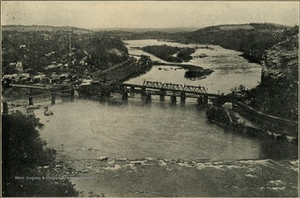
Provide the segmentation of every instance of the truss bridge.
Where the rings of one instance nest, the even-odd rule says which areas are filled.
[[[131,84],[127,83],[122,83],[124,93],[123,98],[126,99],[128,98],[127,94],[134,95],[132,94],[138,93],[142,95],[140,96],[146,100],[151,101],[151,95],[159,95],[162,102],[165,98],[165,96],[171,96],[171,102],[177,102],[176,97],[180,97],[180,102],[185,102],[186,98],[197,98],[198,104],[203,104],[208,102],[208,100],[212,100],[221,99],[225,101],[230,100],[230,98],[226,96],[212,93],[208,93],[206,88],[202,86],[188,85],[184,84],[166,83],[159,82],[155,81],[144,81],[142,85]]]

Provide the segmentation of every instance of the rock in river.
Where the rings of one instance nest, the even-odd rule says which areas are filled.
[[[100,156],[98,160],[101,161],[109,160],[108,159],[108,157],[106,156]]]

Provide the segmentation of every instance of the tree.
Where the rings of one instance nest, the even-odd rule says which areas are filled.
[[[2,131],[2,151],[3,161],[2,176],[3,174],[2,182],[3,196],[62,196],[77,196],[78,194],[68,180],[61,180],[57,181],[49,180],[27,180],[25,176],[41,178],[46,175],[46,173],[38,169],[38,167],[48,165],[50,168],[48,172],[51,171],[51,167],[54,167],[56,150],[45,148],[46,142],[40,138],[37,128],[44,126],[42,125],[34,115],[29,116],[25,115],[18,111],[8,114],[2,115],[2,122],[3,126]],[[24,179],[16,179],[16,177],[24,177]]]

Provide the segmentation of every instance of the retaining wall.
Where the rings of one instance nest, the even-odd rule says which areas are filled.
[[[287,120],[285,119],[273,116],[257,111],[251,107],[241,102],[234,102],[233,105],[233,110],[239,113],[249,119],[261,125],[263,129],[281,134],[283,134],[288,133],[286,134],[290,136],[297,137],[298,135],[298,122],[296,121]]]

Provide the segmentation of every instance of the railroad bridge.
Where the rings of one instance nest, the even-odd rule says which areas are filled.
[[[144,81],[142,85],[139,85],[127,83],[123,83],[121,84],[123,92],[123,97],[122,95],[123,100],[128,100],[128,94],[133,95],[138,92],[141,96],[146,102],[150,102],[152,98],[150,97],[153,95],[159,95],[161,101],[164,101],[166,96],[170,96],[171,103],[177,103],[177,97],[179,97],[181,103],[185,103],[186,98],[197,98],[197,102],[199,105],[203,104],[207,104],[209,100],[216,101],[222,104],[226,102],[232,102],[232,95],[227,95],[221,94],[223,95],[208,93],[205,87],[200,86],[186,85],[170,83],[166,83],[150,81]]]
[[[5,102],[6,101],[10,101],[24,99],[28,99],[28,103],[29,105],[33,105],[33,98],[36,97],[45,97],[50,96],[51,102],[51,104],[55,104],[56,98],[58,96],[70,95],[74,95],[74,89],[72,86],[68,85],[57,85],[59,86],[51,85],[47,86],[47,85],[25,84],[11,84],[11,87],[18,89],[22,88],[28,90],[26,95],[14,97],[3,98]],[[33,90],[39,90],[43,92],[42,94],[33,95]]]
[[[151,102],[152,96],[157,95],[159,96],[161,101],[164,101],[166,96],[170,97],[171,103],[176,103],[179,97],[181,103],[185,103],[186,98],[195,98],[198,105],[207,104],[209,100],[214,102],[215,105],[221,105],[227,102],[232,102],[233,98],[231,94],[226,95],[222,94],[223,95],[208,93],[205,87],[200,86],[186,85],[170,83],[166,83],[150,81],[144,81],[142,85],[124,83],[118,84],[119,88],[110,91],[121,93],[123,101],[127,101],[130,93],[132,97],[135,93],[140,94],[143,101],[147,102]],[[74,95],[74,87],[70,85],[62,85],[58,86],[52,85],[37,85],[27,84],[29,85],[21,84],[11,84],[12,87],[17,88],[23,88],[28,89],[28,93],[22,97],[12,98],[2,98],[6,101],[10,101],[28,98],[28,105],[33,105],[33,98],[40,98],[38,97],[49,98],[50,95],[51,105],[55,104],[56,97],[67,95]],[[42,94],[34,95],[32,90],[41,90],[44,92]],[[105,95],[101,94],[101,89],[100,91],[100,96],[109,96],[111,93],[106,93]],[[105,88],[103,91],[105,92]]]

